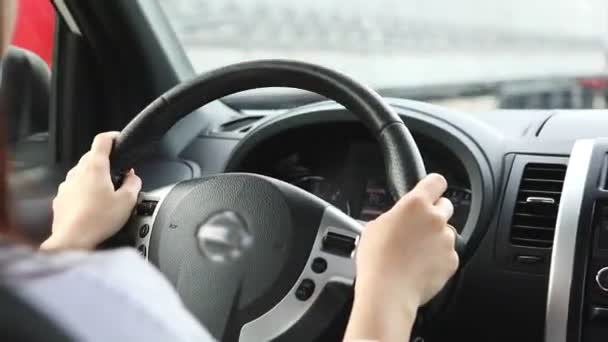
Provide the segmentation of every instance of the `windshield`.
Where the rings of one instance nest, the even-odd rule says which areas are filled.
[[[317,0],[297,1],[275,0],[159,0],[167,16],[196,71],[201,72],[232,63],[263,58],[288,58],[317,63],[342,71],[371,86],[384,95],[416,99],[470,109],[519,108],[605,108],[608,97],[608,0]]]

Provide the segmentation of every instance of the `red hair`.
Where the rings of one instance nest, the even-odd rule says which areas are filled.
[[[8,178],[9,168],[7,143],[8,139],[7,132],[7,116],[5,112],[6,107],[3,102],[4,100],[0,98],[0,192],[0,237],[7,237],[13,240],[23,240],[13,229],[10,211],[9,212],[10,203],[9,199]],[[9,43],[7,40],[11,38],[13,22],[16,8],[16,1],[0,0],[0,53],[4,53]]]

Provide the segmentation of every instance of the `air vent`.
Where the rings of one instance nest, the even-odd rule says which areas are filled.
[[[552,248],[553,242],[556,220],[566,169],[566,165],[554,164],[531,164],[526,165],[522,177],[511,224],[510,241],[512,245],[539,248]]]
[[[223,132],[241,132],[241,133],[249,131],[255,123],[264,116],[258,115],[249,115],[251,116],[246,116],[238,118],[222,124],[219,129]]]

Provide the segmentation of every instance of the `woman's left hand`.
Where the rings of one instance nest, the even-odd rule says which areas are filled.
[[[76,166],[67,173],[66,179],[59,187],[57,196],[53,202],[53,216],[52,235],[39,247],[46,250],[63,249],[93,249],[99,244],[119,231],[128,220],[136,203],[141,186],[141,180],[132,170],[127,174],[121,187],[115,190],[111,180],[109,155],[118,132],[109,132],[97,135],[92,144],[91,150],[84,155]]]

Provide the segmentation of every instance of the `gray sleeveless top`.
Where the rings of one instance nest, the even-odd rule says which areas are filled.
[[[41,253],[26,247],[0,243],[0,280],[14,290],[16,294],[61,327],[77,341],[201,341],[206,342],[215,341],[212,337],[189,312],[168,280],[131,248],[122,248],[117,250],[89,252],[75,251],[52,253]]]

